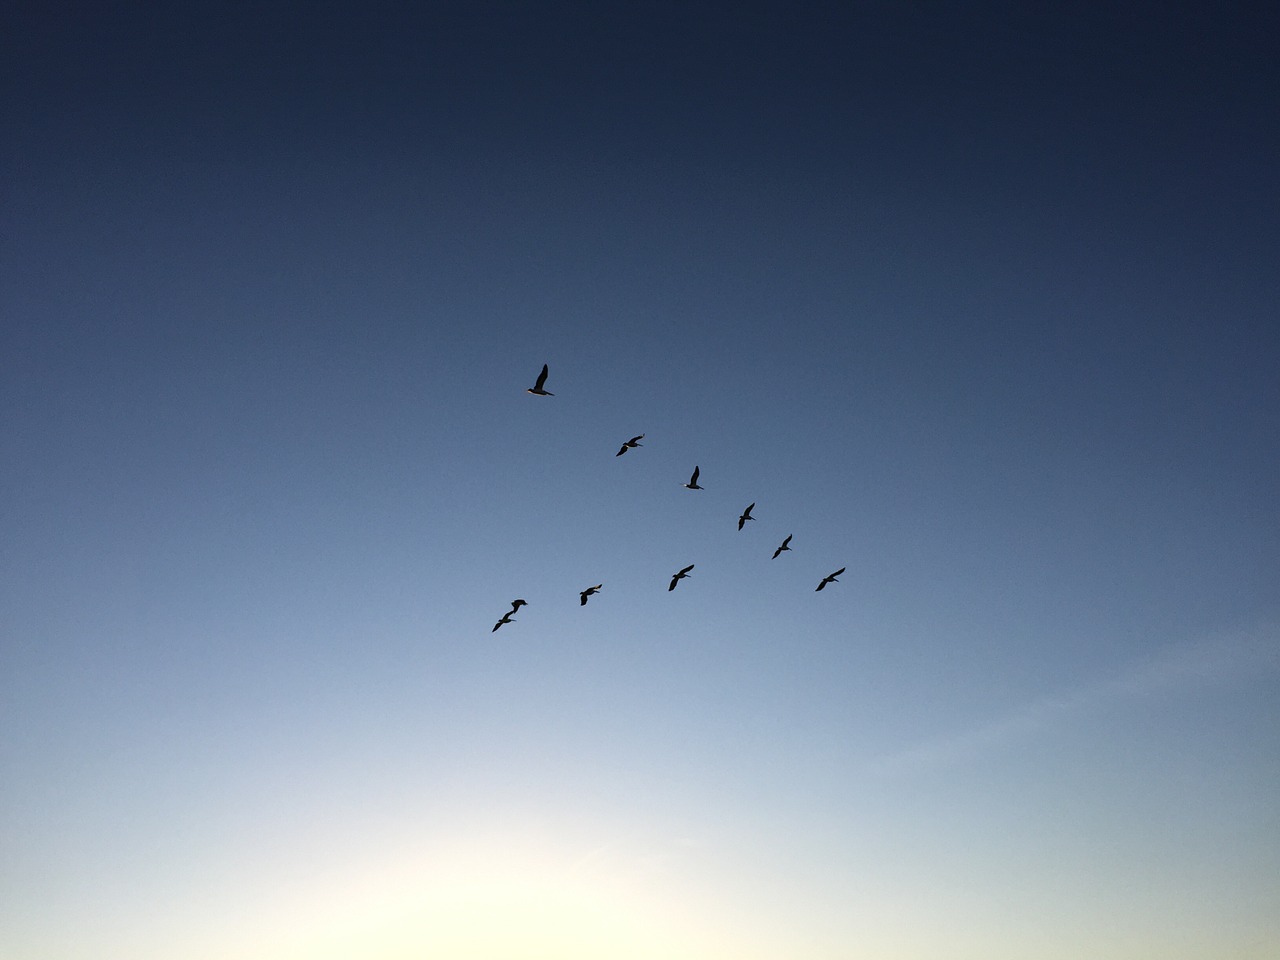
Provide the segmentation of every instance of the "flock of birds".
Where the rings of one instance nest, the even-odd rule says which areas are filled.
[[[549,366],[545,363],[533,386],[525,391],[536,396],[555,396],[544,387],[549,374]],[[523,599],[512,600],[511,608],[494,625],[491,632],[495,632],[506,624],[514,622],[513,615],[528,602]],[[667,590],[672,592],[681,580],[689,576],[696,564],[690,564],[673,574]],[[630,450],[640,447],[645,434],[640,434],[625,441],[614,456],[622,456]],[[821,579],[814,591],[821,591],[830,583],[838,582],[838,578],[847,568],[842,567]],[[699,484],[700,468],[695,465],[689,481],[681,486],[691,490],[705,490]],[[751,514],[757,503],[753,502],[747,506],[738,519],[738,531],[742,530],[747,522],[755,519]],[[604,584],[597,584],[580,591],[580,605],[585,606],[589,598],[601,590]],[[785,551],[791,551],[790,543],[793,535],[789,534],[772,554],[772,559],[776,559]]]

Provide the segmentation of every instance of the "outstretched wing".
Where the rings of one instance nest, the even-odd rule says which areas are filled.
[[[542,370],[535,383],[534,389],[540,392],[543,388],[548,375],[549,370],[548,365],[544,363]]]

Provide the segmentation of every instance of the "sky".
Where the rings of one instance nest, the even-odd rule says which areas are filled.
[[[978,2],[289,5],[271,1],[185,5],[17,4],[4,31],[0,337],[0,948],[5,960],[536,960],[1076,960],[1268,960],[1280,954],[1280,364],[1280,205],[1275,14],[1209,7]],[[544,363],[552,398],[528,394]]]

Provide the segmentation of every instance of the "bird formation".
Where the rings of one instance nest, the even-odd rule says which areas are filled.
[[[549,364],[544,364],[532,387],[525,391],[536,396],[550,397],[555,395],[544,388],[549,375]],[[505,624],[515,622],[512,615],[528,602],[523,599],[512,600],[511,608],[494,625],[491,632],[495,632]],[[681,580],[688,578],[696,564],[689,564],[672,575],[667,592],[674,591]],[[631,450],[643,446],[640,442],[646,435],[642,433],[623,442],[615,457],[619,457]],[[742,512],[737,521],[737,530],[742,531],[748,521],[756,520],[751,514],[757,504],[753,501]],[[845,572],[846,568],[842,567],[821,579],[814,592],[822,591],[828,584],[838,582],[837,578]],[[580,605],[585,606],[590,598],[603,589],[603,582],[580,591]],[[699,485],[700,467],[695,465],[689,480],[683,487],[692,490],[705,490]],[[789,534],[773,553],[771,559],[776,559],[784,552],[790,552],[793,535]]]

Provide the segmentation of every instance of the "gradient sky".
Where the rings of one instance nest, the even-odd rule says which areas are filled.
[[[1270,960],[1280,954],[1280,333],[1280,124],[1275,17],[1171,6],[876,2],[843,4],[279,4],[19,5],[4,30],[3,287],[0,345],[0,954],[7,960],[534,960]],[[516,596],[530,603],[496,634],[490,628]],[[526,394],[544,362],[554,399]],[[705,491],[680,488],[698,463]]]

